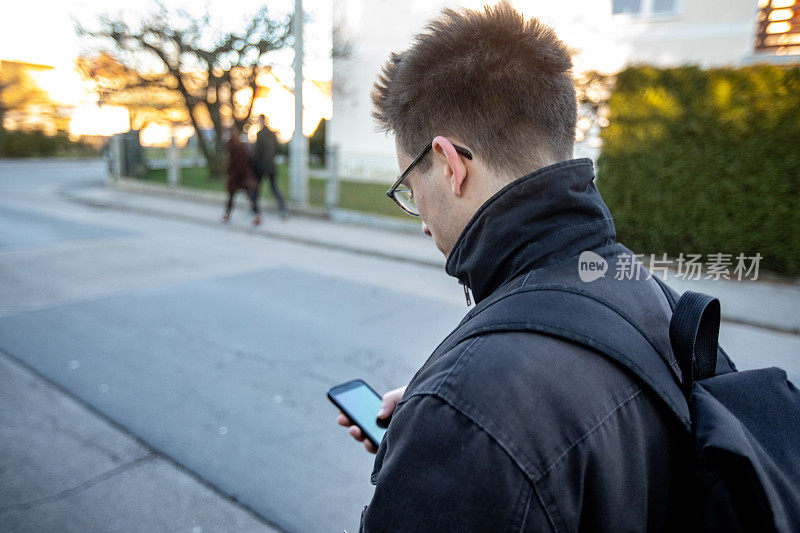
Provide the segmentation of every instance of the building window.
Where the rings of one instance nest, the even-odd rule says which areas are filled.
[[[673,14],[677,13],[677,0],[653,0],[652,9],[651,13],[655,15],[666,14]]]
[[[796,0],[760,0],[757,18],[757,30],[755,46],[756,52],[779,55],[800,55],[800,2]]]
[[[613,0],[613,4],[612,9],[613,14],[618,14],[641,15],[641,0]]]
[[[624,15],[647,18],[650,17],[658,17],[668,15],[676,15],[679,11],[679,0],[612,0],[612,13],[615,15]]]

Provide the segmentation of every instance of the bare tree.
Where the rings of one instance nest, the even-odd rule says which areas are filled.
[[[141,129],[151,122],[166,121],[172,123],[185,123],[189,121],[188,113],[182,97],[176,90],[154,85],[140,83],[140,73],[123,64],[106,51],[92,56],[79,56],[75,62],[76,69],[84,79],[92,82],[99,99],[99,103],[124,107],[129,111],[130,129]]]
[[[250,117],[257,88],[257,77],[271,68],[267,61],[268,54],[287,45],[291,31],[291,16],[278,19],[270,17],[266,5],[256,12],[244,30],[219,34],[215,31],[208,14],[196,19],[184,11],[170,11],[162,4],[156,4],[154,11],[134,26],[119,17],[104,15],[99,17],[99,30],[89,30],[80,25],[76,27],[78,34],[102,39],[114,45],[112,55],[130,73],[135,73],[135,78],[110,92],[128,91],[145,88],[174,91],[180,96],[190,121],[195,130],[199,147],[208,164],[211,175],[217,177],[222,175],[222,138],[227,125],[243,127]],[[162,67],[160,71],[149,72],[141,67],[144,57],[154,58]],[[214,133],[214,145],[203,135],[203,125],[211,123]]]

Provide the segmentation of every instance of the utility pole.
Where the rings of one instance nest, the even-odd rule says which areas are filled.
[[[295,0],[295,8],[293,25],[294,47],[295,54],[294,61],[295,84],[294,82],[295,124],[294,132],[289,147],[289,196],[291,201],[303,206],[307,205],[308,189],[307,183],[308,177],[308,140],[303,134],[302,128],[303,120],[303,97],[302,93],[303,79],[303,13],[302,0]]]

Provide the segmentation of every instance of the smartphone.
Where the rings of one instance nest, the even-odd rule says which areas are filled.
[[[378,420],[377,415],[382,403],[382,398],[368,385],[362,380],[356,379],[334,386],[328,391],[327,395],[331,402],[335,405],[357,426],[361,429],[365,437],[378,447],[386,431],[387,422],[383,420]]]

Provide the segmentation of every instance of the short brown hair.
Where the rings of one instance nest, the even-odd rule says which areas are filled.
[[[491,167],[509,172],[518,177],[531,171],[553,158],[559,160],[571,158],[575,135],[576,101],[570,52],[552,29],[535,19],[528,20],[507,3],[503,2],[482,11],[445,9],[417,35],[411,48],[401,53],[392,53],[377,79],[372,92],[373,116],[385,132],[394,131],[399,147],[412,156],[438,135],[453,136],[466,144]]]

